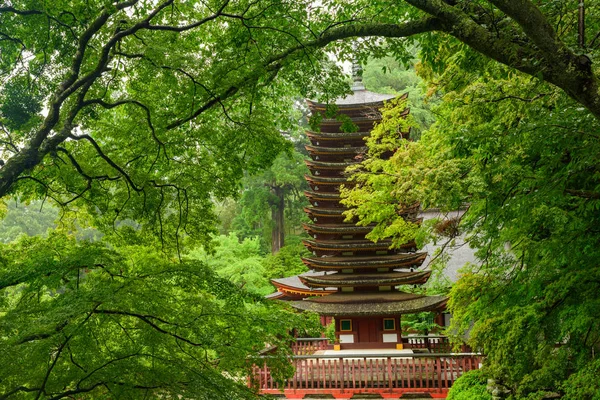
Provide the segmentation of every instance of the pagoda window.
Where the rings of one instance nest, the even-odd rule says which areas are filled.
[[[352,287],[341,287],[341,291],[344,292],[353,292],[354,290],[354,288]]]
[[[340,322],[340,331],[345,332],[352,331],[352,320],[350,319],[341,319]]]
[[[383,321],[383,328],[385,331],[389,331],[396,330],[395,323],[395,318],[384,318]]]
[[[341,237],[344,239],[352,239],[353,237],[353,235],[345,235]]]
[[[385,251],[376,251],[376,255],[384,255],[388,254],[388,251],[384,250]]]
[[[391,291],[391,286],[379,286],[379,291]]]
[[[389,268],[377,268],[377,272],[388,272],[389,270]]]
[[[345,256],[352,256],[353,254],[353,252],[342,252],[342,255]]]
[[[341,273],[342,272],[343,273],[353,273],[353,269],[342,269]]]

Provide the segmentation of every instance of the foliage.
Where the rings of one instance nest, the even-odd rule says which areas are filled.
[[[231,232],[228,236],[222,235],[215,238],[215,243],[214,252],[210,253],[206,252],[203,248],[198,248],[188,254],[187,258],[201,261],[217,274],[244,289],[259,294],[267,294],[272,292],[273,288],[266,277],[266,273],[263,263],[263,255],[258,238],[246,238],[239,240],[235,233]]]
[[[237,288],[226,280],[218,277],[199,261],[174,262],[147,247],[136,245],[109,248],[103,243],[76,242],[73,237],[52,233],[49,238],[22,238],[14,243],[0,246],[0,356],[3,366],[0,370],[0,396],[21,398],[31,395],[41,399],[80,396],[88,398],[138,398],[143,397],[217,399],[239,399],[256,397],[242,378],[253,361],[258,363],[258,352],[267,343],[279,346],[277,357],[270,359],[278,374],[291,374],[287,360],[282,358],[292,339],[287,332],[288,325],[307,327],[305,318]]]
[[[288,244],[281,248],[279,252],[273,255],[271,254],[267,255],[263,262],[266,278],[271,279],[282,278],[297,275],[307,271],[308,269],[301,259],[301,257],[307,255],[307,251],[299,239],[297,237],[293,238],[288,238]]]
[[[564,399],[568,400],[585,399],[589,399],[596,400],[600,399],[600,382],[598,378],[600,375],[600,359],[596,359],[589,363],[586,367],[570,376],[563,384],[562,388],[564,391]]]
[[[434,313],[430,312],[422,312],[420,313],[403,315],[401,321],[402,331],[416,332],[422,335],[427,335],[431,332],[436,330],[436,328],[439,328],[439,325],[434,322]]]
[[[333,42],[360,36],[370,37],[357,45],[360,58],[391,53],[404,64],[412,60],[411,50],[418,34],[423,63],[420,71],[445,98],[436,124],[418,144],[402,144],[391,165],[372,162],[371,193],[381,209],[371,220],[392,227],[375,229],[373,238],[394,237],[396,241],[415,227],[393,219],[396,205],[419,199],[423,205],[451,209],[471,203],[461,228],[468,232],[483,261],[454,288],[451,304],[457,329],[466,329],[473,321],[472,341],[486,351],[490,374],[506,383],[517,397],[533,396],[551,389],[575,394],[581,377],[595,370],[591,361],[600,341],[598,290],[598,122],[600,107],[597,34],[586,48],[584,37],[577,39],[576,2],[513,0],[465,1],[409,0],[398,2],[364,0],[350,1],[206,1],[66,1],[16,0],[0,6],[0,197],[18,195],[25,201],[47,197],[66,211],[86,209],[94,225],[122,241],[157,242],[163,249],[207,243],[215,231],[213,201],[236,194],[241,173],[266,168],[279,153],[290,146],[280,134],[296,121],[285,117],[296,96],[333,99],[348,88],[322,48]],[[61,354],[77,344],[77,323],[103,321],[93,331],[103,337],[122,328],[82,300],[81,307],[60,308],[80,290],[59,291],[75,281],[70,271],[53,264],[51,271],[32,276],[32,285],[10,296],[38,293],[39,308],[48,307],[51,334],[67,315],[74,320],[49,338],[2,348],[13,353],[31,347],[27,360],[43,360],[17,374],[29,385],[49,385],[47,390],[63,390],[80,368]],[[126,278],[91,267],[83,285],[98,283],[100,299],[128,300],[127,305],[144,307],[144,300],[166,289],[179,296],[188,282],[202,288],[201,278],[160,280],[141,274],[132,295],[114,288]],[[122,378],[96,390],[134,390],[141,378],[128,369],[121,369]],[[103,362],[99,354],[114,349],[88,335],[82,361]],[[599,30],[598,6],[593,2],[587,7],[588,38]],[[37,329],[27,318],[45,318],[34,309],[11,313],[25,329]],[[200,388],[198,377],[221,382],[222,374],[211,371],[190,377],[191,389]],[[332,50],[340,59],[356,54],[349,42],[338,42]],[[48,365],[61,371],[65,362],[72,368],[49,376],[66,382],[38,381]],[[160,341],[161,351],[189,360],[171,341]],[[183,319],[200,303],[189,297]],[[33,295],[14,307],[35,307]],[[162,388],[161,397],[189,394]],[[91,365],[92,378],[121,364],[115,361],[97,374]],[[136,256],[117,263],[132,269]],[[53,252],[38,265],[59,261]],[[156,331],[136,330],[129,334],[158,335]],[[184,364],[168,373],[187,374]],[[169,305],[169,296],[161,298],[161,311]],[[13,363],[6,369],[12,373],[20,366]],[[128,220],[136,229],[119,225]],[[141,372],[153,366],[145,360]],[[48,364],[48,357],[61,361]],[[85,381],[78,388],[91,388]]]
[[[342,203],[350,208],[345,214],[348,220],[359,218],[359,225],[378,224],[366,237],[375,241],[391,237],[394,239],[393,246],[399,246],[416,237],[417,225],[398,217],[398,213],[404,207],[414,203],[414,198],[402,198],[397,202],[397,198],[405,192],[402,187],[394,189],[403,182],[404,176],[394,168],[399,164],[398,158],[404,153],[396,150],[400,145],[408,149],[417,145],[402,139],[402,133],[409,130],[412,120],[411,116],[404,118],[402,114],[408,101],[400,99],[396,99],[388,102],[382,113],[382,120],[372,131],[366,142],[368,149],[367,158],[358,165],[349,168],[347,172],[355,172],[351,179],[360,183],[351,189],[341,189]],[[380,157],[395,151],[393,157],[389,160]]]
[[[21,235],[34,236],[47,234],[48,230],[56,226],[55,222],[58,217],[58,210],[50,205],[44,205],[39,201],[35,201],[25,205],[17,200],[11,200],[7,202],[6,214],[0,221],[0,242],[7,243],[12,241]]]
[[[308,3],[293,1],[225,1],[193,2],[168,0],[159,2],[131,1],[111,5],[103,1],[64,0],[47,7],[44,1],[14,1],[0,8],[1,48],[0,70],[2,99],[0,110],[0,197],[17,193],[24,201],[43,197],[64,209],[87,209],[95,225],[107,232],[124,219],[135,221],[147,237],[159,236],[163,247],[178,247],[207,242],[214,231],[213,200],[235,195],[243,171],[252,173],[269,166],[280,152],[291,147],[279,132],[292,130],[297,124],[291,106],[297,97],[317,97],[314,84],[334,95],[347,90],[336,66],[322,70],[319,62],[327,56],[321,50],[294,49],[301,37],[312,37],[311,27],[291,22],[307,20]],[[315,22],[313,27],[318,29],[328,22]]]
[[[276,254],[265,254],[261,247],[259,237],[239,239],[234,231],[228,235],[220,235],[215,238],[214,251],[209,253],[202,248],[197,248],[190,252],[186,257],[190,259],[201,261],[220,276],[248,291],[259,294],[264,295],[274,292],[274,288],[270,282],[270,279],[287,277],[299,274],[308,270],[299,257],[307,251],[299,241],[285,246]]]
[[[463,334],[469,332],[472,347],[483,349],[489,374],[511,390],[513,396],[521,398],[568,390],[570,376],[578,377],[579,371],[587,371],[600,342],[598,290],[600,271],[597,267],[598,217],[600,177],[596,160],[600,145],[597,134],[598,122],[590,113],[557,89],[490,64],[484,74],[449,64],[446,71],[436,78],[437,90],[443,90],[445,100],[437,110],[438,122],[417,143],[397,142],[397,128],[387,129],[392,138],[379,138],[370,154],[373,158],[385,150],[398,149],[389,160],[366,160],[362,187],[350,196],[363,220],[380,223],[377,238],[392,236],[397,244],[413,233],[413,228],[395,220],[396,205],[419,201],[424,208],[437,207],[450,211],[468,202],[469,208],[460,220],[459,231],[465,232],[481,263],[466,267],[462,277],[451,289],[449,307],[453,315],[451,331]],[[369,216],[368,209],[379,210],[375,217]],[[396,125],[402,128],[406,122],[398,121]]]
[[[368,60],[368,64],[364,66],[363,78],[366,88],[373,92],[399,95],[407,93],[410,100],[410,113],[413,119],[413,127],[411,125],[410,138],[414,140],[419,140],[422,131],[428,129],[435,121],[435,116],[431,111],[431,107],[439,103],[439,98],[433,96],[427,97],[425,92],[426,88],[425,82],[418,76],[417,71],[414,65],[406,67],[391,57],[387,56],[380,59],[372,59]],[[413,62],[418,64],[416,60],[417,53],[416,48],[413,52],[415,59]]]
[[[447,400],[492,400],[492,396],[487,390],[487,377],[484,370],[472,370],[460,376],[453,384],[449,392],[448,393]]]
[[[304,162],[305,155],[294,149],[289,152],[280,154],[274,161],[272,166],[258,174],[247,176],[242,180],[243,186],[239,201],[236,204],[237,212],[231,223],[231,229],[238,234],[241,238],[259,236],[263,244],[263,249],[267,250],[272,247],[266,244],[270,243],[273,229],[281,229],[296,235],[301,228],[301,223],[305,219],[301,208],[307,203],[301,192],[308,188],[303,175],[308,172]],[[284,222],[283,226],[276,226],[273,215],[283,203],[283,210]]]

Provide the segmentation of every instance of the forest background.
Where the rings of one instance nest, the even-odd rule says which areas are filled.
[[[419,76],[427,82],[426,98],[440,98],[433,123],[416,142],[394,142],[394,134],[416,121],[397,119],[398,110],[387,109],[364,166],[361,190],[347,194],[363,223],[379,223],[373,238],[391,237],[399,243],[413,227],[396,218],[395,206],[419,201],[423,206],[451,210],[468,204],[468,212],[453,224],[424,226],[422,239],[465,234],[482,262],[467,267],[450,294],[454,334],[470,333],[470,344],[486,353],[485,369],[461,389],[479,391],[486,378],[494,378],[507,397],[527,399],[553,398],[592,399],[599,397],[600,303],[599,233],[600,205],[599,137],[600,95],[596,64],[600,33],[597,2],[507,0],[326,1],[317,4],[299,1],[59,1],[48,8],[44,1],[14,1],[0,6],[0,155],[0,194],[6,206],[8,226],[13,212],[29,212],[19,204],[50,204],[59,210],[59,224],[47,237],[25,237],[2,246],[0,286],[0,398],[133,397],[254,398],[255,394],[243,384],[243,375],[264,343],[279,344],[277,356],[269,360],[281,376],[291,373],[285,359],[290,325],[314,333],[315,320],[262,300],[261,292],[274,264],[290,263],[285,273],[295,271],[299,246],[293,243],[299,215],[280,211],[295,201],[296,174],[287,168],[298,165],[298,99],[313,98],[326,102],[348,92],[346,79],[329,59],[331,53],[342,59],[392,56],[404,66],[413,62],[415,47],[419,52]],[[254,272],[228,262],[209,266],[214,251],[235,260],[246,257]],[[386,147],[398,149],[389,161],[376,157]],[[236,236],[218,237],[218,223],[224,231],[236,230]],[[281,250],[268,256],[269,247]]]

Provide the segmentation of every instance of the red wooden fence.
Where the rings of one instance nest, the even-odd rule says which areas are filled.
[[[292,350],[294,355],[310,355],[314,354],[317,350],[325,350],[329,348],[328,339],[324,338],[297,338],[295,342],[292,345]]]
[[[480,355],[469,353],[451,354],[407,354],[400,357],[396,354],[365,355],[325,356],[295,356],[292,360],[296,373],[280,385],[274,381],[267,366],[253,366],[251,384],[257,387],[261,393],[282,393],[291,398],[299,398],[308,393],[345,393],[360,392],[397,393],[410,392],[445,393],[457,378],[467,371],[480,368]]]

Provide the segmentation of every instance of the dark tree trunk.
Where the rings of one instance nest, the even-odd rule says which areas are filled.
[[[284,244],[285,235],[284,218],[284,211],[285,207],[284,196],[284,188],[280,187],[272,187],[271,191],[276,197],[276,201],[271,205],[272,221],[273,224],[271,245],[272,254],[276,254]]]

